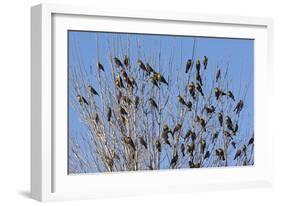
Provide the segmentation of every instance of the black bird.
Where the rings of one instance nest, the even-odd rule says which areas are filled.
[[[112,114],[112,111],[110,107],[108,107],[107,114],[107,121],[110,122]]]
[[[203,85],[201,77],[199,72],[196,72],[196,80],[200,83],[201,87]]]
[[[235,101],[235,99],[233,93],[231,91],[227,91],[226,95],[234,101]]]
[[[195,149],[195,144],[193,140],[191,143],[192,144],[187,144],[187,152],[191,154],[193,157],[193,152]]]
[[[180,148],[181,150],[182,155],[184,158],[185,154],[185,147],[183,143],[182,143]]]
[[[232,141],[231,144],[232,145],[235,150],[236,148],[236,142]]]
[[[227,137],[233,139],[231,137],[231,133],[227,131],[224,131],[223,134]]]
[[[240,155],[241,157],[241,153],[242,153],[240,149],[238,149],[235,155],[233,160],[236,160]]]
[[[143,71],[147,72],[147,70],[144,64],[141,60],[138,60],[137,62],[139,66],[139,69],[140,67]]]
[[[204,56],[203,61],[204,69],[206,69],[207,68],[208,60],[207,56]]]
[[[204,159],[206,159],[210,157],[210,152],[208,151],[207,150],[204,156]]]
[[[82,96],[81,95],[77,95],[77,99],[80,104],[85,103],[83,104],[89,105],[89,104],[86,99]]]
[[[218,118],[221,128],[223,124],[223,117],[222,112],[219,112],[218,114]]]
[[[192,141],[195,141],[196,137],[196,133],[194,131],[193,133],[192,131],[191,136]]]
[[[191,111],[192,107],[192,102],[190,101],[189,100],[186,104],[186,105],[188,109],[188,111]]]
[[[150,106],[153,107],[158,111],[158,106],[154,100],[153,98],[149,98]]]
[[[181,127],[182,129],[182,124],[178,124],[180,123],[176,124],[173,130],[172,134],[173,136],[176,132],[180,131]]]
[[[168,144],[171,148],[171,145],[168,139],[168,135],[169,131],[163,131],[161,136],[165,144]]]
[[[195,99],[195,86],[193,82],[191,82],[188,87],[189,92],[193,99]]]
[[[206,123],[204,119],[202,118],[200,118],[200,124],[203,130],[206,131],[206,127],[205,129],[206,126]]]
[[[242,150],[245,156],[247,155],[247,147],[244,143]]]
[[[121,75],[117,75],[117,78],[115,80],[115,85],[120,88],[125,88],[121,77],[119,76]]]
[[[105,71],[103,66],[99,61],[97,65],[98,67],[99,72],[100,70]]]
[[[200,72],[200,68],[201,64],[200,66],[200,60],[197,60],[196,63],[196,69],[197,73]]]
[[[115,59],[113,59],[115,64],[117,68],[121,68],[120,67],[124,69],[122,62],[116,57],[113,58]]]
[[[217,87],[214,89],[214,90],[216,98],[217,101],[220,97],[221,96],[227,95]]]
[[[178,159],[178,154],[176,151],[176,153],[173,158],[172,158],[170,163],[170,167],[174,168],[176,166]]]
[[[160,82],[166,84],[168,87],[168,83],[164,77],[164,75],[163,77],[159,71],[156,76],[159,83]]]
[[[189,131],[188,129],[184,137],[184,141],[185,140],[187,139],[191,136],[192,132],[189,128]]]
[[[124,142],[125,140],[125,143],[132,147],[133,150],[136,151],[135,145],[133,141],[130,136],[126,136],[128,137],[125,137]]]
[[[211,113],[215,112],[215,108],[212,104],[211,107],[209,107],[205,106],[205,111],[206,109],[207,114],[211,114]]]
[[[129,65],[129,59],[125,54],[123,61],[124,64],[127,68]]]
[[[159,88],[160,89],[157,79],[156,80],[155,76],[151,76],[153,77],[150,77],[150,79],[153,85]]]
[[[233,124],[231,118],[228,116],[227,115],[225,119],[225,123],[227,127],[227,128],[233,132],[234,132]]]
[[[87,88],[88,92],[92,95],[96,95],[99,96],[98,92],[90,85],[89,84]]]
[[[224,150],[220,148],[218,148],[217,150],[216,148],[216,152],[215,150],[217,157],[218,155],[218,158],[223,160],[224,162],[225,160]]]
[[[122,107],[120,107],[120,111],[121,115],[123,115],[127,116],[128,114],[126,110]]]
[[[200,150],[201,154],[205,154],[204,153],[206,146],[206,140],[202,139],[200,142]]]
[[[221,70],[219,68],[216,73],[216,82],[218,82],[218,81],[221,77]]]
[[[250,138],[250,140],[248,142],[248,146],[254,143],[254,137]]]
[[[204,95],[202,89],[202,88],[199,83],[196,83],[196,88],[200,93],[203,97]]]
[[[240,100],[237,104],[234,110],[235,112],[236,110],[236,114],[239,114],[243,108],[244,104],[242,100]]]
[[[161,144],[159,140],[157,139],[155,142],[156,149],[157,149],[160,154],[161,151]]]
[[[236,123],[233,131],[233,135],[237,135],[236,134],[238,130],[238,123]]]
[[[97,125],[99,122],[99,116],[97,112],[95,115],[95,121]]]
[[[149,76],[151,73],[155,73],[154,69],[147,63],[146,66],[146,70]]]
[[[190,59],[189,58],[186,64],[186,68],[185,73],[188,73],[189,70],[192,69],[192,60]]]
[[[188,101],[188,103],[186,103],[184,99],[179,95],[177,97],[179,102],[184,105],[187,106],[188,110],[191,111],[192,106],[192,102]]]
[[[163,127],[163,131],[169,133],[171,133],[172,135],[172,133],[168,125],[166,124],[164,124]]]
[[[216,130],[213,134],[212,142],[214,143],[217,139],[219,134],[218,130],[217,132]]]
[[[138,107],[140,100],[139,96],[136,96],[135,99],[135,109],[138,109]]]
[[[142,145],[146,148],[144,149],[147,149],[147,144],[143,137],[141,136],[139,140],[141,145]]]

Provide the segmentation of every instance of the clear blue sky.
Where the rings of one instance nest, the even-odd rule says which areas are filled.
[[[78,68],[79,60],[87,74],[89,79],[98,91],[99,90],[96,79],[95,74],[91,69],[96,71],[97,55],[97,39],[98,37],[99,57],[105,68],[109,68],[109,64],[107,52],[108,46],[108,42],[111,51],[117,56],[121,57],[121,45],[118,51],[112,50],[115,40],[121,40],[125,45],[130,38],[130,57],[132,62],[136,62],[138,58],[137,53],[137,41],[144,53],[153,55],[161,50],[161,55],[160,59],[161,65],[167,65],[170,57],[173,55],[174,59],[174,66],[176,73],[185,69],[186,60],[192,57],[192,50],[195,37],[183,36],[155,35],[129,34],[95,32],[91,32],[69,31],[69,65],[74,68]],[[240,128],[242,136],[253,131],[253,99],[254,53],[254,40],[242,39],[212,38],[196,37],[196,47],[194,59],[202,59],[205,54],[208,58],[208,73],[213,75],[206,75],[206,82],[210,86],[218,65],[221,68],[223,73],[228,66],[228,76],[230,83],[228,86],[233,92],[236,98],[239,99],[243,96],[242,92],[248,86],[244,110],[241,116]],[[85,132],[85,131],[77,115],[69,105],[69,129],[70,134],[78,135]],[[162,73],[167,76],[168,74],[167,67],[164,66]],[[172,89],[176,94],[181,93],[176,86]],[[140,56],[148,60],[153,57],[145,56],[147,57]],[[82,141],[78,137],[78,142]],[[80,57],[77,57],[78,52]],[[70,81],[69,86],[72,86]]]

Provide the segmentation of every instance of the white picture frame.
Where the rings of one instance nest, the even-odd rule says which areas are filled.
[[[31,8],[31,70],[32,78],[31,92],[32,96],[31,105],[32,110],[31,121],[31,194],[34,199],[44,201],[106,197],[128,195],[199,191],[219,189],[273,186],[273,133],[267,120],[266,108],[270,108],[270,93],[266,99],[260,96],[273,87],[271,82],[273,67],[273,20],[266,18],[242,17],[180,13],[167,13],[139,11],[118,10],[66,5],[46,4],[41,4]],[[65,95],[61,98],[57,95],[66,93],[66,86],[60,82],[65,82],[67,77],[64,69],[56,68],[65,68],[66,60],[66,43],[64,35],[67,29],[91,30],[95,29],[117,31],[123,30],[111,22],[117,20],[127,25],[137,23],[141,25],[147,24],[153,33],[166,32],[170,34],[175,34],[187,32],[183,29],[185,25],[194,26],[193,33],[184,33],[188,35],[194,35],[222,37],[251,37],[256,39],[255,48],[255,69],[254,78],[255,90],[254,94],[255,100],[255,163],[254,167],[232,168],[215,168],[195,170],[173,170],[146,172],[131,172],[108,174],[69,176],[65,169],[67,158],[67,147],[65,135],[65,130],[56,128],[65,128],[65,113],[63,109],[65,105]],[[105,24],[92,23],[98,18],[107,20]],[[145,32],[142,27],[134,28],[134,32]],[[153,27],[153,23],[159,23],[157,30]],[[261,137],[266,137],[261,144]],[[263,86],[266,81],[267,89]],[[169,23],[169,28],[164,25]],[[64,138],[56,138],[58,135]]]

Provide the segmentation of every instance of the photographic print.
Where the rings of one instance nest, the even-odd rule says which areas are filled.
[[[154,170],[206,168],[218,167],[251,166],[254,162],[254,39],[241,39],[149,34],[143,34],[91,31],[82,31],[68,30],[68,174],[74,174]]]

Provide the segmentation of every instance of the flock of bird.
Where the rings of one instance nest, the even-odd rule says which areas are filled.
[[[138,86],[134,78],[128,75],[127,69],[130,65],[129,57],[125,56],[122,61],[116,57],[113,58],[113,62],[116,68],[120,69],[119,73],[114,79],[116,87],[120,90],[117,95],[118,103],[122,100],[128,104],[134,103],[136,109],[140,103],[140,99],[137,95],[134,100],[122,95],[120,91],[124,88],[133,89]],[[178,102],[190,113],[193,109],[193,105],[197,98],[201,96],[204,97],[203,86],[201,75],[201,66],[206,70],[208,65],[208,59],[205,55],[202,62],[198,59],[195,64],[196,74],[196,81],[191,81],[187,87],[191,98],[187,100],[181,95],[177,95]],[[238,122],[234,123],[229,115],[224,116],[222,111],[216,112],[216,109],[212,104],[203,108],[207,115],[216,114],[219,125],[222,129],[224,136],[231,139],[235,136],[238,130]],[[160,90],[161,86],[164,85],[169,86],[169,83],[166,79],[160,72],[155,71],[149,63],[144,63],[140,59],[136,62],[139,68],[151,82],[152,86]],[[161,139],[155,139],[154,144],[157,151],[161,154],[162,148],[162,143],[172,147],[170,140],[176,133],[182,130],[182,124],[176,124],[171,130],[167,124],[163,124],[161,135]],[[190,144],[186,144],[182,143],[179,148],[183,156],[185,156],[187,152],[192,157],[195,151],[197,135],[194,130],[189,129],[184,136],[185,143],[191,139]],[[216,100],[219,101],[225,96],[235,103],[236,101],[232,91],[224,91],[220,87],[215,87],[213,93]],[[206,149],[206,139],[201,138],[199,142],[199,152],[203,155],[203,159],[207,159],[211,156],[211,152]],[[233,159],[234,160],[238,159],[244,153],[246,157],[247,147],[254,143],[254,136],[249,140],[248,145],[243,145],[242,149],[237,149]],[[201,132],[207,132],[207,127],[208,121],[202,117],[196,116],[195,120],[201,128]],[[127,136],[122,139],[127,146],[134,151],[137,149],[135,143],[131,137]],[[128,117],[129,113],[126,108],[119,105],[118,111],[123,122],[125,122]],[[224,148],[215,148],[215,154],[219,160],[225,161],[226,160]],[[233,111],[238,117],[244,106],[243,100],[239,100],[236,105]],[[179,156],[177,150],[173,155],[170,161],[170,167],[173,168],[178,164]],[[78,93],[77,100],[81,106],[84,105],[89,106],[90,102],[85,97]],[[159,112],[159,107],[153,97],[148,97],[149,106]],[[87,85],[87,91],[90,96],[99,96],[99,94],[92,85]],[[194,60],[188,59],[186,63],[185,73],[189,73],[193,68]],[[106,118],[109,123],[112,119],[113,109],[108,106]],[[189,160],[189,168],[197,168],[201,167],[201,162],[196,163],[192,160]],[[141,145],[147,150],[148,148],[146,140],[141,136],[139,139],[139,144]],[[213,144],[219,136],[219,131],[214,131],[212,137]],[[218,68],[215,78],[217,83],[221,77],[221,72]],[[105,71],[104,66],[98,61],[97,67],[99,71]],[[231,143],[234,148],[236,148],[236,144],[233,140]],[[98,115],[96,115],[95,120],[99,121]],[[112,167],[113,162],[108,160],[108,161]]]

